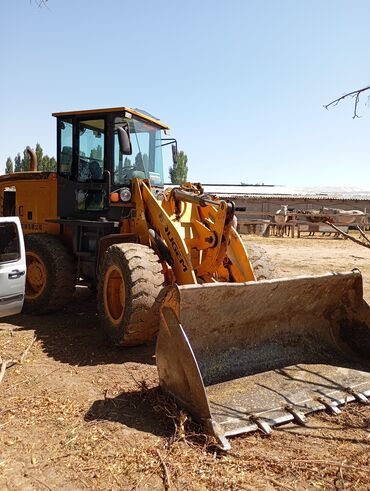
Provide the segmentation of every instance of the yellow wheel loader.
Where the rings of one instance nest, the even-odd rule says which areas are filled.
[[[254,264],[235,228],[234,203],[205,194],[199,183],[163,189],[162,147],[171,144],[176,159],[176,140],[166,137],[169,127],[144,111],[121,107],[117,108],[56,113],[57,127],[57,172],[38,171],[35,153],[30,148],[31,170],[0,177],[1,212],[3,216],[19,215],[25,234],[27,269],[25,311],[39,315],[67,306],[77,284],[97,288],[98,306],[102,326],[114,344],[126,346],[148,342],[158,335],[156,357],[161,387],[187,409],[225,449],[229,448],[227,437],[257,429],[270,434],[273,426],[292,421],[304,423],[307,414],[319,410],[339,413],[341,404],[353,400],[367,404],[370,393],[370,309],[362,297],[362,278],[359,272],[287,279],[270,279],[262,254]]]

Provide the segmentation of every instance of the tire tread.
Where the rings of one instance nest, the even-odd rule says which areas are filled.
[[[264,248],[252,242],[244,240],[244,245],[247,251],[249,260],[251,262],[257,281],[268,279],[272,279],[278,277],[278,272],[270,257]]]
[[[159,311],[165,291],[165,280],[157,254],[146,245],[128,243],[110,245],[105,254],[99,280],[98,295],[99,311],[103,327],[114,344],[128,346],[140,345],[150,341],[155,338],[159,328]],[[120,266],[126,285],[126,304],[125,313],[120,326],[116,327],[112,326],[105,309],[104,300],[104,278],[106,269],[113,263]]]
[[[73,258],[65,246],[57,236],[46,234],[33,234],[25,236],[25,242],[26,250],[34,251],[43,260],[48,273],[47,283],[43,293],[35,299],[25,300],[24,308],[24,312],[36,314],[44,314],[59,310],[65,306],[71,299],[75,290],[75,266]]]

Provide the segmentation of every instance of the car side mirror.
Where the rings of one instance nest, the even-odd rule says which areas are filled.
[[[172,144],[172,159],[174,164],[176,164],[178,159],[178,155],[177,146],[176,144]]]
[[[117,133],[119,142],[120,152],[124,155],[131,155],[132,153],[132,147],[130,138],[129,133],[129,129],[128,125],[123,125],[125,126],[121,126],[117,127]]]

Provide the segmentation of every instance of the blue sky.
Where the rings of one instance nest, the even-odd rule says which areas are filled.
[[[189,0],[185,1],[153,0],[48,0],[49,8],[39,9],[28,0],[1,1],[0,21],[1,70],[0,85],[0,170],[4,168],[6,158],[39,141],[48,155],[55,155],[55,120],[50,115],[54,111],[125,105],[145,109],[171,126],[171,133],[189,157],[189,179],[206,183],[263,183],[313,185],[343,185],[370,187],[370,114],[366,96],[362,98],[359,111],[363,118],[352,120],[353,105],[350,100],[326,112],[322,105],[346,92],[370,84],[370,2],[363,0]]]

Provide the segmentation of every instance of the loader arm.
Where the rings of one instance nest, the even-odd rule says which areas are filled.
[[[210,200],[196,194],[184,191],[180,188],[174,188],[166,191],[162,200],[155,199],[148,181],[135,179],[133,183],[133,194],[136,206],[135,228],[139,231],[139,238],[142,243],[147,244],[149,240],[153,245],[162,260],[166,261],[172,269],[175,277],[175,282],[180,285],[203,283],[211,283],[221,281],[235,282],[256,280],[245,249],[240,237],[232,226],[234,214],[234,205],[223,200]]]
[[[147,226],[152,228],[158,236],[158,240],[162,240],[165,244],[171,257],[172,261],[171,265],[175,274],[178,284],[196,284],[197,280],[195,274],[191,261],[188,249],[170,218],[165,211],[161,208],[160,204],[153,195],[148,184],[142,181],[137,180],[135,184],[139,187],[142,199],[142,206],[146,215],[142,219],[149,224]],[[163,256],[158,242],[155,248]]]

